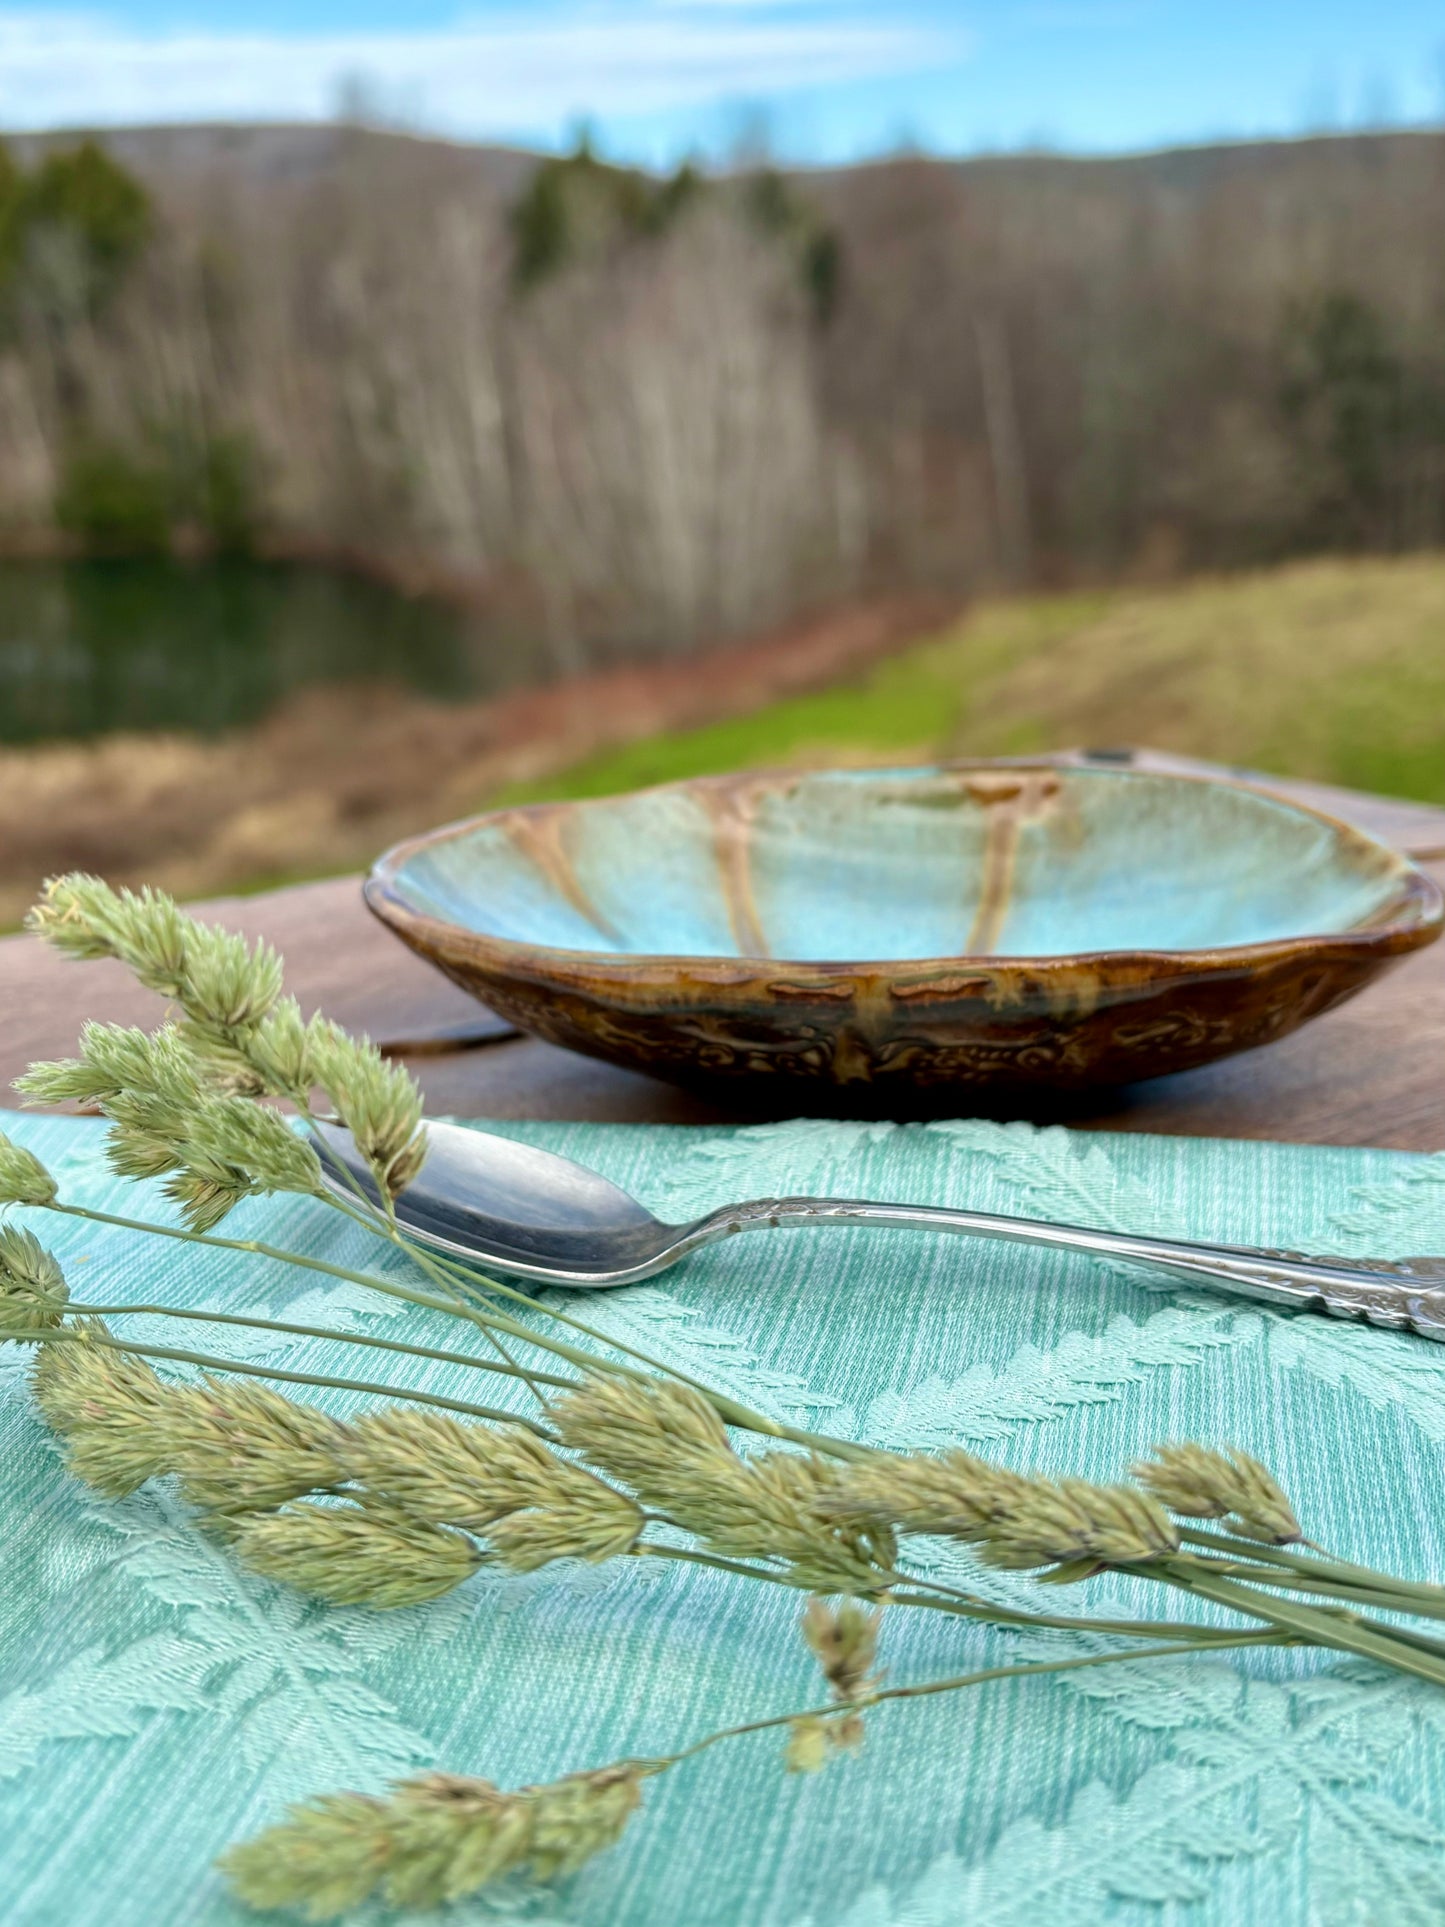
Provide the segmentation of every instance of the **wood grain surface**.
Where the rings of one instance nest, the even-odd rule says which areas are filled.
[[[196,913],[272,942],[287,958],[288,984],[308,1010],[320,1006],[344,1025],[397,1048],[418,1075],[433,1113],[473,1117],[678,1122],[763,1119],[785,1114],[765,1086],[729,1110],[664,1084],[515,1034],[407,950],[365,911],[356,877],[196,905]],[[1445,1148],[1445,945],[1444,941],[1407,959],[1353,1001],[1277,1044],[1192,1072],[1070,1102],[1036,1099],[1012,1111],[990,1111],[1086,1128],[1378,1146],[1423,1151]],[[154,1024],[162,1005],[111,963],[69,964],[27,936],[0,940],[0,1077],[6,1086],[34,1059],[69,1054],[83,1019]],[[1313,785],[1252,778],[1347,819],[1410,852],[1445,885],[1445,810]],[[1205,771],[1214,767],[1140,752],[1095,752],[1099,760]],[[958,1115],[974,1108],[962,1089],[943,1107]]]

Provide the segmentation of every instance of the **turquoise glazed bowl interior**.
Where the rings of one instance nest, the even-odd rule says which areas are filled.
[[[1117,769],[973,765],[909,770],[804,772],[703,779],[624,796],[504,810],[412,841],[384,857],[367,883],[370,905],[404,937],[505,1014],[553,1039],[673,1076],[772,1073],[840,1079],[1090,1082],[1152,1074],[1267,1039],[1351,992],[1392,957],[1437,935],[1442,909],[1436,886],[1397,852],[1336,821],[1241,784]]]

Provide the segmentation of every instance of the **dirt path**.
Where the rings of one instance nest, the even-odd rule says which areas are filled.
[[[188,735],[125,734],[99,740],[0,750],[0,927],[14,926],[46,875],[80,866],[118,882],[147,881],[187,897],[361,866],[398,836],[474,811],[506,784],[539,780],[596,753],[654,733],[737,715],[787,695],[818,689],[864,668],[952,613],[938,600],[910,597],[864,604],[802,620],[753,640],[682,659],[611,670],[477,704],[444,706],[387,688],[306,691],[253,729],[212,740]]]

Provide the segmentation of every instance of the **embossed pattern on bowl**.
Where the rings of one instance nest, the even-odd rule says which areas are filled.
[[[552,1041],[684,1082],[757,1075],[834,1082],[1080,1087],[1160,1075],[1275,1039],[1351,995],[1393,959],[1439,935],[1443,907],[1438,887],[1403,856],[1342,823],[1240,783],[1123,769],[978,764],[889,771],[777,772],[702,779],[618,797],[506,809],[402,843],[379,861],[365,885],[369,906],[411,945],[504,1016]]]

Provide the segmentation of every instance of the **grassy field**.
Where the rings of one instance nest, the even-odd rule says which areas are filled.
[[[1168,587],[1032,598],[982,605],[948,633],[921,641],[856,682],[773,706],[717,726],[644,739],[545,781],[512,788],[502,800],[592,795],[747,765],[893,761],[1137,744],[1445,804],[1445,556],[1322,562]]]

